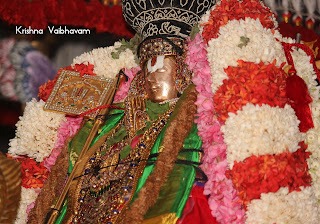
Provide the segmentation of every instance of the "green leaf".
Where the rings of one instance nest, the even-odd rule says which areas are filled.
[[[238,47],[241,48],[247,45],[250,41],[251,40],[247,37],[243,36],[240,37],[240,42],[242,43],[238,44]]]
[[[190,36],[191,41],[194,40],[197,34],[197,32],[198,34],[200,30],[198,24],[194,26],[193,27],[191,31]]]
[[[111,55],[113,59],[119,59],[119,57],[120,53],[118,52],[112,52]]]

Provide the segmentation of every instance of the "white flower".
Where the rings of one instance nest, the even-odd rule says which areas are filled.
[[[137,65],[134,58],[134,53],[129,49],[124,50],[126,51],[121,52],[118,59],[112,58],[112,52],[116,52],[115,49],[121,46],[121,42],[117,42],[112,46],[101,48],[94,49],[91,51],[83,54],[77,57],[73,60],[72,67],[76,64],[80,64],[82,63],[87,64],[89,63],[94,65],[94,72],[99,76],[106,78],[114,78],[119,72],[122,68],[129,68],[136,67]]]
[[[51,152],[54,147],[57,137],[57,132],[61,122],[67,120],[63,114],[45,111],[43,109],[45,102],[41,100],[38,102],[34,99],[27,103],[24,114],[17,123],[16,136],[14,139],[10,140],[8,152],[13,156],[17,156],[26,155],[34,159],[38,162],[42,162],[45,157],[49,156]]]
[[[249,224],[272,223],[283,224],[318,224],[320,219],[317,200],[315,198],[311,187],[300,187],[301,191],[294,191],[290,193],[287,187],[281,188],[275,193],[265,193],[261,194],[261,199],[256,199],[251,201],[248,205],[246,214],[247,218],[246,223]]]
[[[27,206],[34,202],[35,202],[36,199],[39,192],[40,192],[40,188],[27,188],[21,187],[21,197],[19,207],[15,221],[15,224],[25,224],[27,221],[27,216],[28,216],[26,212],[27,210]]]
[[[278,40],[282,40],[280,41],[287,43],[293,43],[297,42],[293,39],[289,37],[280,37],[282,38]]]
[[[284,108],[274,107],[263,104],[262,106],[250,104],[246,104],[241,110],[237,111],[237,114],[229,113],[229,117],[226,121],[224,126],[222,126],[221,130],[224,134],[224,140],[227,145],[227,161],[232,169],[235,160],[239,162],[253,155],[261,155],[281,153],[286,151],[287,149],[291,152],[295,152],[299,148],[298,143],[303,140],[303,136],[299,130],[299,121],[296,116],[294,111],[288,104]]]
[[[294,65],[298,75],[305,81],[308,87],[309,91],[310,94],[313,100],[315,100],[319,99],[319,92],[320,88],[317,84],[316,79],[317,77],[313,68],[313,65],[310,63],[311,57],[309,56],[302,50],[301,49],[297,50],[294,47],[294,51],[291,53],[294,63]]]
[[[316,198],[320,201],[320,147],[320,135],[319,137],[320,129],[320,106],[319,95],[320,88],[317,84],[316,79],[317,77],[310,61],[311,57],[307,55],[304,51],[300,49],[298,50],[294,48],[293,52],[291,53],[297,73],[306,83],[310,94],[313,100],[310,106],[314,125],[315,127],[309,130],[306,134],[306,143],[308,146],[307,151],[311,152],[311,154],[307,161],[311,177],[312,177],[312,187],[314,191]],[[292,43],[292,40],[285,40],[283,41]]]
[[[224,26],[220,28],[220,34],[218,38],[212,39],[208,42],[207,54],[211,69],[212,77],[212,89],[214,94],[222,83],[222,81],[228,77],[223,70],[229,66],[238,66],[237,60],[242,60],[248,62],[260,63],[261,61],[267,64],[274,62],[276,59],[276,65],[279,66],[286,60],[282,46],[280,42],[275,39],[282,38],[278,31],[273,31],[270,29],[264,28],[258,19],[256,20],[247,17],[245,20],[231,20]]]
[[[319,137],[320,129],[320,120],[318,112],[316,117],[315,115],[314,117],[314,111],[312,111],[313,119],[313,121],[315,128],[309,130],[306,134],[306,144],[308,144],[308,146],[307,151],[311,152],[311,156],[307,159],[308,163],[309,171],[312,178],[312,186],[315,194],[318,200],[320,201],[320,149],[319,151],[320,145],[320,135]],[[312,107],[316,105],[319,107],[320,102],[317,100],[312,102]]]

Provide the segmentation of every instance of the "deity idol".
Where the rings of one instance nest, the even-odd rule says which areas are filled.
[[[128,43],[117,43],[112,47],[94,50],[75,59],[70,69],[82,73],[106,77],[117,75],[120,69],[128,76],[129,81],[119,87],[114,104],[105,121],[83,156],[77,159],[93,125],[93,120],[79,119],[41,110],[44,102],[31,101],[27,106],[25,114],[18,123],[17,136],[11,143],[10,153],[13,157],[27,155],[33,159],[20,159],[25,168],[19,214],[31,209],[27,223],[255,223],[319,223],[318,202],[320,198],[319,150],[318,131],[320,127],[319,112],[319,88],[316,83],[318,72],[314,65],[312,52],[306,47],[280,35],[274,15],[259,0],[223,0],[214,5],[212,1],[140,1],[126,0],[122,2],[125,19],[137,32],[142,40],[134,49],[135,38]],[[51,90],[52,81],[41,89],[41,97],[44,101]],[[33,128],[32,123],[36,123],[45,120],[47,129]],[[134,59],[135,51],[139,60],[139,68]],[[26,216],[19,215],[17,222]],[[67,172],[71,177],[66,181]],[[68,194],[64,198],[65,188]]]
[[[178,219],[182,217],[183,211],[196,178],[196,172],[200,163],[201,148],[201,141],[197,134],[197,128],[193,122],[196,109],[194,103],[196,99],[196,91],[191,81],[192,75],[184,61],[186,56],[185,41],[193,27],[201,16],[213,3],[209,2],[197,4],[191,2],[152,2],[154,8],[150,10],[145,10],[146,3],[131,1],[123,1],[123,9],[126,19],[141,36],[143,41],[139,44],[138,53],[141,69],[135,76],[131,84],[128,95],[124,101],[124,112],[113,111],[102,128],[102,132],[95,138],[90,148],[72,172],[76,173],[69,189],[62,211],[56,221],[51,217],[57,214],[57,210],[48,211],[48,223],[136,223],[140,222],[151,223],[159,222],[176,223]],[[39,222],[41,215],[37,214],[38,209],[44,211],[41,196],[49,193],[45,191],[49,186],[50,181],[49,177],[29,218],[29,223]],[[90,124],[86,124],[73,139],[70,148],[70,157],[78,151],[82,140],[77,137],[85,134]],[[146,12],[152,17],[138,25],[139,18],[145,17]],[[139,10],[132,15],[133,7]],[[210,220],[215,219],[209,214]],[[152,6],[148,4],[147,9]]]

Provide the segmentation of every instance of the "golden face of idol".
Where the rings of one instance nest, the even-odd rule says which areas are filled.
[[[163,62],[163,66],[162,68],[158,68],[157,70],[153,72],[149,72],[146,68],[144,69],[146,88],[146,92],[148,96],[148,99],[152,101],[153,102],[157,102],[157,103],[176,98],[178,94],[178,92],[175,85],[176,69],[176,65],[175,60],[169,57],[166,57]]]

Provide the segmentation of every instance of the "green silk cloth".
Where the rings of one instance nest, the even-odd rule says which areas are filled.
[[[161,188],[159,197],[155,205],[151,208],[149,210],[144,219],[146,219],[169,213],[175,213],[177,217],[180,217],[183,211],[186,202],[188,198],[196,175],[196,171],[194,166],[181,163],[176,163],[171,174],[169,176],[167,180]],[[71,172],[75,161],[80,153],[86,139],[89,134],[93,124],[90,120],[78,133],[69,144],[70,160],[69,173]],[[91,144],[91,146],[101,137],[108,133],[113,128],[117,125],[124,116],[124,112],[121,110],[112,110],[109,118]],[[200,149],[202,144],[197,132],[197,126],[194,124],[187,138],[185,139],[183,147],[185,149]],[[137,187],[131,202],[136,198],[139,191],[143,186],[148,177],[152,172],[154,168],[154,162],[156,161],[156,157],[149,160],[151,164],[146,166],[142,175],[137,184]],[[176,160],[199,162],[199,152],[195,151],[188,151],[184,152],[180,152]],[[158,153],[164,136],[166,127],[165,127],[158,136],[150,154]],[[67,211],[67,200],[65,200],[64,205],[59,216],[54,224],[61,224]]]
[[[68,172],[71,173],[72,170],[75,162],[78,157],[89,134],[93,125],[93,121],[89,120],[84,126],[77,134],[72,140],[69,144],[69,151],[70,155],[69,166]],[[116,109],[111,111],[110,110],[109,117],[106,123],[99,132],[98,137],[97,135],[91,144],[91,146],[101,137],[107,133],[114,127],[115,127],[124,116],[124,112],[121,110]],[[59,217],[56,219],[55,224],[61,224],[65,216],[67,209],[67,199],[65,199]]]
[[[195,179],[196,173],[195,167],[188,164],[184,164],[176,163],[171,174],[160,190],[159,198],[153,207],[149,209],[147,213],[144,218],[147,219],[155,217],[161,215],[171,213],[176,213],[176,216],[180,218],[189,195]],[[185,139],[183,147],[185,149],[193,149],[200,150],[202,143],[199,136],[197,134],[197,126],[194,124],[187,138]],[[131,203],[136,199],[139,191],[145,183],[148,177],[152,172],[154,168],[154,164],[146,166],[142,175],[138,182],[135,194]],[[177,160],[196,162],[199,162],[200,159],[198,151],[188,151],[184,152],[180,152],[177,158]],[[152,149],[151,154],[158,153],[159,148],[161,144],[165,130],[162,130],[155,143]],[[157,158],[153,158],[154,162]]]

